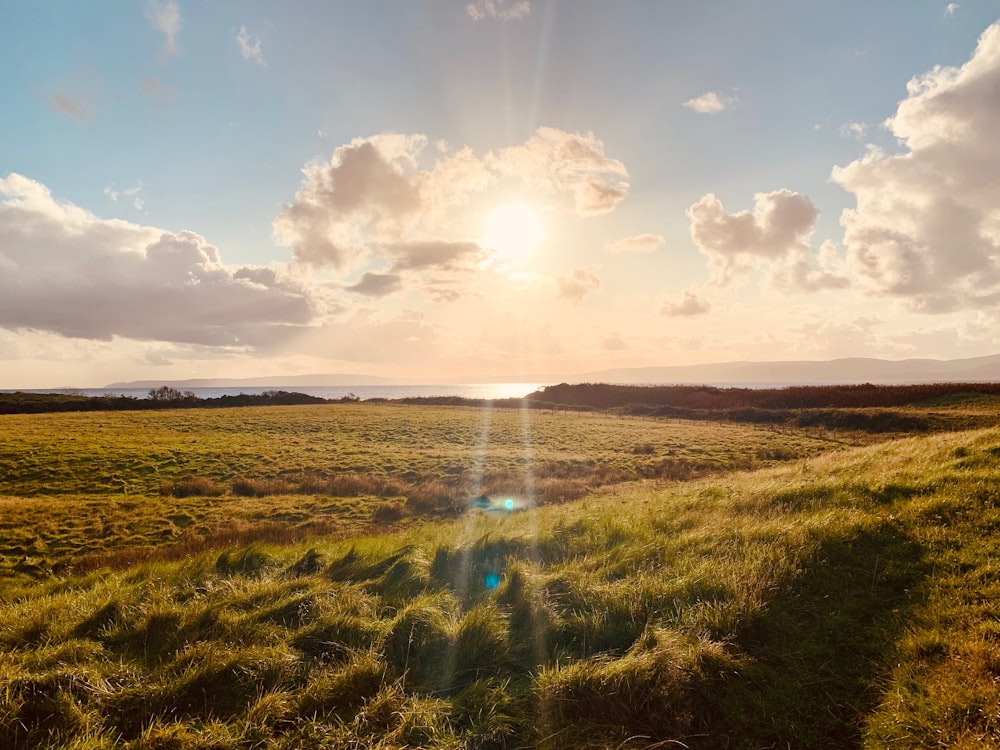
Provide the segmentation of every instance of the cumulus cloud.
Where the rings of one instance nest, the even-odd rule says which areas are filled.
[[[687,209],[692,239],[701,251],[707,255],[726,278],[745,268],[752,259],[778,259],[795,249],[808,247],[808,239],[814,229],[818,211],[808,198],[785,189],[769,193],[755,194],[755,206],[753,211],[746,210],[733,214],[727,213],[719,199],[711,192]]]
[[[427,142],[424,136],[384,136],[377,138],[356,140],[335,150],[331,162],[308,165],[303,171],[306,179],[292,203],[275,219],[274,228],[279,241],[292,247],[296,259],[302,262],[341,268],[364,253],[371,241],[398,238],[404,228],[410,224],[421,206],[421,176],[413,171],[417,154]]]
[[[775,192],[755,194],[755,209],[729,214],[714,194],[707,194],[687,210],[692,240],[709,259],[713,283],[723,285],[760,266],[768,266],[770,282],[787,291],[811,292],[848,286],[848,279],[839,271],[843,263],[833,243],[824,243],[819,252],[813,251],[810,241],[819,212],[809,198],[784,188]]]
[[[650,253],[659,249],[665,245],[665,239],[662,235],[656,234],[645,233],[624,238],[616,241],[608,245],[608,250],[615,253]]]
[[[783,262],[772,266],[770,280],[775,287],[784,291],[809,293],[825,290],[845,289],[851,286],[850,278],[845,274],[842,254],[834,242],[828,241],[823,242],[818,252],[814,253],[806,248],[796,247],[787,255]]]
[[[471,18],[476,21],[492,18],[506,21],[515,20],[520,20],[529,15],[531,11],[531,4],[529,0],[476,0],[466,5],[466,11]]]
[[[539,127],[524,145],[505,148],[487,162],[502,175],[520,177],[544,193],[558,199],[572,198],[572,206],[563,205],[564,210],[570,210],[580,216],[590,216],[609,212],[627,195],[629,188],[628,172],[622,162],[605,155],[603,143],[590,132],[572,133],[549,127]]]
[[[738,100],[733,96],[723,96],[713,90],[699,96],[683,102],[682,106],[702,114],[715,114],[723,111]]]
[[[844,211],[841,218],[848,264],[871,292],[901,299],[912,309],[925,312],[945,312],[963,308],[994,307],[1000,300],[1000,180],[1000,141],[997,137],[997,123],[1000,119],[1000,21],[989,27],[981,36],[973,56],[961,67],[938,67],[909,81],[906,97],[885,124],[906,149],[893,155],[872,147],[858,160],[833,170],[833,180],[856,197],[856,207]]]
[[[176,54],[177,50],[177,40],[181,27],[181,13],[178,4],[173,0],[163,3],[151,0],[147,5],[146,16],[154,28],[163,33],[165,37],[165,41],[159,52],[159,57],[162,62]]]
[[[335,150],[330,160],[312,163],[303,170],[305,178],[293,202],[285,207],[274,221],[275,238],[291,248],[296,262],[317,267],[329,266],[343,273],[364,262],[393,273],[467,270],[483,262],[486,252],[474,243],[452,240],[456,211],[504,180],[504,185],[517,185],[538,201],[580,216],[609,212],[628,193],[628,175],[622,162],[605,155],[603,144],[590,133],[571,133],[553,128],[539,128],[525,143],[478,156],[468,146],[452,152],[442,143],[428,150],[429,139],[423,135],[385,134],[356,140]]]
[[[313,321],[317,306],[307,289],[271,269],[252,267],[234,268],[223,264],[217,249],[192,231],[174,233],[118,220],[105,220],[71,204],[57,202],[44,185],[15,173],[0,180],[0,328],[45,331],[76,338],[106,340],[116,337],[218,346],[269,346]]]
[[[241,25],[236,37],[240,52],[243,58],[248,61],[252,60],[262,65],[266,65],[263,55],[261,41],[258,35],[250,33],[245,25]]]
[[[594,266],[588,266],[574,269],[567,274],[557,277],[558,297],[567,299],[575,303],[579,303],[591,291],[600,286],[600,279],[597,274],[598,269]]]
[[[427,241],[425,242],[404,242],[391,245],[386,248],[386,254],[393,259],[392,268],[396,271],[437,269],[442,270],[457,270],[467,268],[485,259],[486,252],[475,243],[470,242]]]
[[[685,291],[679,299],[665,301],[661,309],[661,314],[671,317],[689,317],[703,314],[709,311],[710,305],[705,301],[699,298],[692,291]]]
[[[347,290],[371,297],[384,297],[402,288],[402,278],[396,274],[386,274],[371,272],[366,272],[358,283],[347,287]]]

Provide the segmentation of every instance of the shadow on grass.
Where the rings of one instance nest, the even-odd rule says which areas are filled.
[[[691,749],[726,748],[861,747],[863,723],[878,704],[896,641],[928,572],[921,548],[894,523],[886,522],[874,530],[867,530],[849,539],[832,539],[823,543],[816,558],[793,588],[774,599],[763,613],[738,632],[735,645],[747,658],[747,666],[737,674],[725,674],[704,683],[695,729],[687,743]]]

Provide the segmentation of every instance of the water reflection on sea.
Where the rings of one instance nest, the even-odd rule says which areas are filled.
[[[333,400],[349,397],[356,397],[361,400],[378,399],[395,399],[419,397],[458,397],[472,399],[489,399],[520,398],[543,387],[544,383],[484,383],[478,384],[424,385],[406,385],[304,386],[300,385],[257,387],[177,387],[184,392],[190,392],[201,398],[215,398],[225,395],[235,395],[244,394],[257,395],[270,391],[290,391]],[[55,389],[31,390],[26,392],[53,393],[72,393],[90,397],[113,396],[129,396],[139,398],[148,398],[150,388],[102,388],[98,389]]]

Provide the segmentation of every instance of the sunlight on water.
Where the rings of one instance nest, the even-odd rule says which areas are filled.
[[[453,396],[467,399],[494,400],[512,398],[521,398],[544,387],[548,383],[521,382],[517,383],[487,383],[424,385],[362,385],[318,386],[298,384],[263,386],[193,387],[178,383],[182,390],[191,392],[200,398],[214,398],[244,394],[259,395],[268,391],[279,390],[302,393],[316,397],[334,400],[350,396],[363,400],[374,399],[427,398]],[[123,396],[147,398],[150,387],[110,387],[106,388],[86,388],[28,389],[27,392],[60,393],[92,397]]]

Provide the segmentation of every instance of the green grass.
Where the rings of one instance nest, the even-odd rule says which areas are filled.
[[[730,748],[825,747],[984,747],[1000,743],[997,723],[1000,634],[995,550],[1000,542],[1000,432],[984,431],[903,440],[806,459],[783,466],[678,484],[634,483],[605,488],[580,501],[501,516],[474,514],[385,536],[289,545],[252,545],[11,589],[0,608],[0,747],[278,748],[309,747],[648,747]]]
[[[529,469],[537,481],[550,478],[602,482],[612,479],[692,474],[713,469],[747,468],[778,459],[814,454],[830,447],[829,441],[800,432],[779,433],[743,426],[646,419],[625,419],[599,414],[569,414],[524,410],[358,404],[248,408],[24,415],[0,415],[0,494],[20,496],[79,494],[157,495],[163,483],[200,477],[227,485],[239,479],[279,479],[295,483],[311,477],[352,474],[394,477],[406,482],[463,477],[499,481],[521,476]]]
[[[87,470],[68,463],[50,476],[51,494],[30,482],[25,496],[0,500],[7,565],[0,601],[0,748],[25,748],[567,748],[1000,747],[1000,429],[933,435],[820,453],[820,438],[719,425],[612,419],[590,414],[532,414],[528,447],[521,415],[462,409],[336,406],[191,413],[51,415],[72,422],[3,422],[6,445],[21,456],[56,457],[70,435],[89,446],[115,417],[106,446],[136,459],[191,441],[176,473],[148,483],[145,496],[86,492]],[[417,523],[404,492],[451,462],[469,472],[505,471],[526,457],[530,467],[612,467],[618,475],[588,474],[583,498],[502,514],[470,510],[454,520]],[[704,476],[682,482],[634,477],[669,452],[709,466]],[[161,496],[159,483],[174,476],[228,484],[220,495]],[[255,471],[251,462],[232,475],[207,471],[250,453],[291,463],[289,472]],[[756,465],[768,448],[802,456],[745,472],[740,440]],[[382,461],[389,463],[380,494],[364,494]],[[350,499],[321,492],[354,487]],[[395,525],[379,535],[378,517]],[[318,493],[300,494],[304,480]]]
[[[366,529],[410,523],[430,515],[454,515],[466,509],[468,500],[481,494],[512,495],[526,502],[559,502],[579,498],[595,487],[642,478],[681,479],[816,454],[842,444],[800,432],[776,432],[744,426],[645,419],[622,419],[608,415],[365,404],[321,406],[3,415],[0,423],[0,578],[28,578],[104,565],[126,565],[152,556],[176,558],[222,544],[256,540],[286,542],[313,536],[352,536]]]

